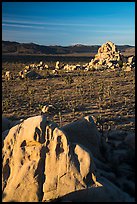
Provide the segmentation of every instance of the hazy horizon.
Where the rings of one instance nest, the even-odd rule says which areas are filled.
[[[40,44],[33,42],[23,42],[15,41],[3,40],[1,41],[6,41],[18,43],[27,44],[34,44],[42,46],[60,46],[64,47],[69,46],[81,45],[88,46],[102,46],[100,45],[107,43],[105,42],[101,44],[79,44],[81,43],[77,44],[63,45],[59,44],[47,45],[48,44],[43,45],[45,44]],[[127,46],[125,45],[130,46],[134,46],[135,48],[135,45],[125,44],[115,44],[118,46]]]
[[[61,46],[69,46],[78,44],[87,45],[101,45],[107,42],[107,41],[111,41],[117,45],[126,45],[135,46],[135,2],[2,2],[2,40],[7,41],[13,41],[21,43],[34,43],[39,45],[52,46],[56,45]]]

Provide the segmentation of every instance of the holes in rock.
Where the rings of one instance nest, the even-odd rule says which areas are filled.
[[[10,144],[8,147],[9,151],[11,148]]]
[[[61,141],[61,136],[58,136],[57,138],[57,142],[60,143]]]
[[[16,138],[16,134],[14,132],[13,138],[14,136],[14,141]]]
[[[11,140],[11,146],[13,144],[13,140]]]
[[[30,168],[32,167],[28,166],[28,170],[30,170]]]
[[[25,151],[26,141],[24,140],[21,144],[20,146],[23,151]]]
[[[13,151],[11,151],[9,156],[11,157],[13,153]]]
[[[48,146],[50,142],[51,141],[47,140],[46,146]]]
[[[56,151],[56,155],[58,158],[59,154],[60,154],[64,152],[63,145],[63,143],[61,141],[61,136],[58,136],[57,139],[57,143],[55,151]]]
[[[83,179],[84,183],[88,186],[90,186],[94,184],[94,181],[92,179],[91,173],[88,173],[86,177],[86,178]]]
[[[17,133],[19,134],[22,127],[21,125],[22,124],[18,125]]]
[[[40,129],[36,127],[35,130],[34,136],[34,140],[38,142],[40,141],[40,137],[41,133]]]
[[[49,151],[49,150],[48,146],[50,142],[51,141],[47,140],[46,145],[46,153],[50,152]]]
[[[30,160],[30,155],[28,155],[28,159]]]
[[[16,189],[19,188],[20,184],[21,183],[19,183],[16,188]]]
[[[21,165],[25,164],[24,163],[23,159],[22,161],[21,159]]]
[[[21,143],[20,147],[22,147],[26,146],[26,141],[25,140]]]

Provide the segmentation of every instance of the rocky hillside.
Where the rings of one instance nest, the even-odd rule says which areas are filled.
[[[100,45],[88,45],[90,46],[78,44],[73,46],[56,46],[58,45],[52,46],[48,46],[40,45],[32,43],[20,43],[16,42],[2,41],[2,53],[5,54],[9,53],[20,54],[51,54],[55,55],[60,54],[82,54],[86,53],[96,54]],[[120,50],[120,52],[124,52],[129,55],[128,51],[130,51],[130,56],[135,54],[135,48],[134,46],[124,45],[122,46],[117,46],[118,50]]]

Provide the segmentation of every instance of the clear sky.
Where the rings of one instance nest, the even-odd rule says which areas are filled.
[[[95,45],[100,45],[104,43],[109,40],[113,42],[118,45],[135,45],[135,2],[2,2],[2,40],[16,41],[18,42],[29,43],[31,42],[43,45],[61,45],[66,46],[76,44]]]

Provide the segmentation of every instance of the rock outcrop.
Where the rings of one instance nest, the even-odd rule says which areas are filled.
[[[19,202],[38,202],[43,201],[43,202],[59,200],[64,201],[107,202],[115,202],[119,201],[123,202],[134,201],[132,197],[108,180],[110,178],[115,181],[115,177],[114,173],[109,175],[101,174],[101,170],[105,172],[105,168],[110,170],[109,166],[101,161],[100,142],[101,142],[99,133],[92,117],[86,117],[67,126],[67,125],[61,128],[60,129],[56,123],[48,121],[44,115],[40,116],[36,116],[26,119],[19,124],[4,132],[2,155],[3,159],[2,168],[2,180],[3,202],[8,202],[12,201]]]
[[[77,144],[72,144],[70,145],[68,140],[64,133],[57,126],[57,125],[46,120],[46,118],[41,116],[29,118],[20,124],[15,126],[9,130],[8,135],[5,137],[3,151],[3,188],[5,196],[3,200],[7,202],[11,200],[20,201],[34,201],[49,200],[57,198],[76,190],[85,189],[87,185],[91,185],[96,184],[91,174],[95,174],[95,166],[90,154],[83,148]]]
[[[131,69],[134,65],[135,60],[133,56],[128,58],[124,57],[117,49],[116,45],[110,41],[109,41],[104,44],[98,49],[98,52],[88,65],[89,68],[94,70],[103,69],[101,70],[108,68],[115,70],[117,68],[121,68],[126,69],[126,66],[128,66],[131,68],[129,69],[125,71],[131,71]]]

